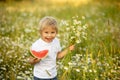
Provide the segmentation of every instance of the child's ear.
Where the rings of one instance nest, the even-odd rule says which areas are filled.
[[[39,31],[40,37],[41,35],[42,34],[40,30]]]

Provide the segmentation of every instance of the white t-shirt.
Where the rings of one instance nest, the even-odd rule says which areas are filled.
[[[47,43],[40,38],[41,39],[39,39],[32,44],[31,49],[34,50],[38,51],[45,50],[47,49],[48,51],[48,55],[43,59],[39,62],[34,65],[34,76],[38,77],[39,78],[53,78],[57,75],[56,64],[56,57],[58,52],[62,50],[61,49],[60,43],[58,38],[55,38],[51,43]]]

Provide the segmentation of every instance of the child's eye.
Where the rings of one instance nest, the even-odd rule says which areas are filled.
[[[44,32],[47,33],[49,32]]]
[[[54,33],[56,32],[52,32],[50,33]]]

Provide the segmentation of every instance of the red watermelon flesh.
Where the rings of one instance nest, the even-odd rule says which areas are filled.
[[[41,59],[46,57],[48,53],[48,50],[44,50],[40,51],[31,50],[31,54],[36,58]]]

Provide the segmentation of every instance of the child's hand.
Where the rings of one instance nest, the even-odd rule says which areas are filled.
[[[75,45],[71,45],[69,48],[70,51],[74,50]]]
[[[35,64],[39,62],[41,59],[36,58],[32,57],[29,58],[29,63],[31,64]]]
[[[35,62],[39,62],[41,60],[37,58],[33,58],[34,63]]]

